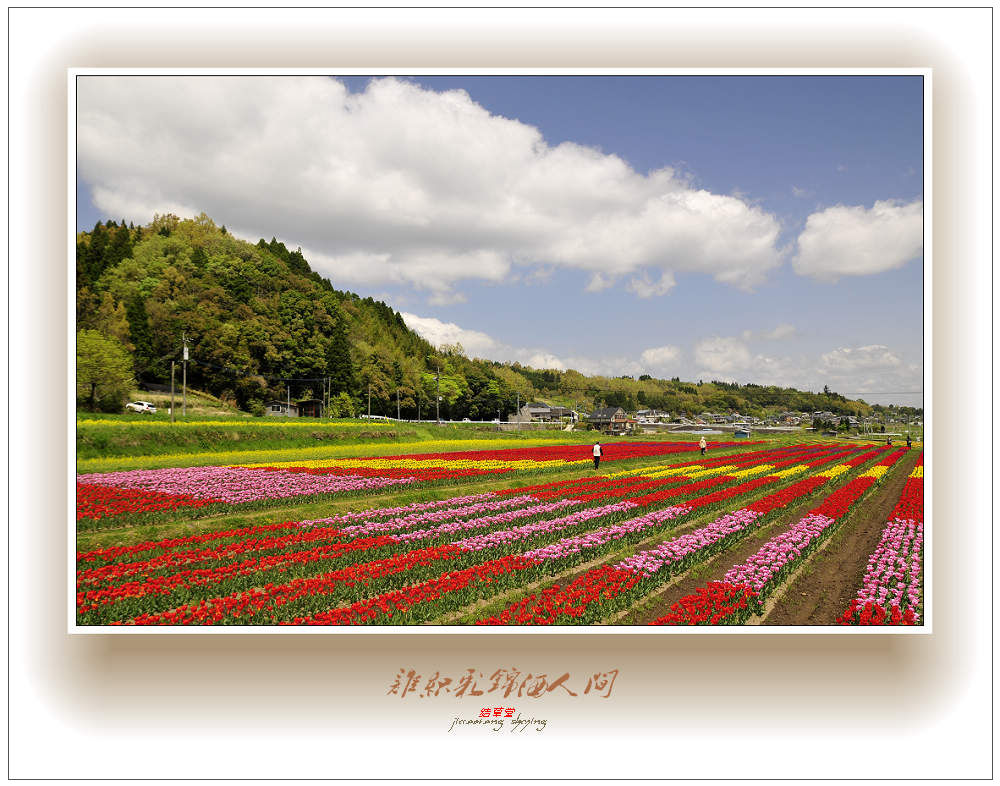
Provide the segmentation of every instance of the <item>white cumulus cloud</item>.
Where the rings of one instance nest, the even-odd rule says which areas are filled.
[[[762,337],[769,340],[782,340],[796,335],[797,331],[794,325],[787,323],[781,323],[772,330],[763,333]]]
[[[547,368],[564,370],[569,366],[556,355],[542,348],[515,347],[504,343],[483,332],[462,327],[452,322],[447,322],[431,317],[423,317],[407,312],[400,313],[408,326],[426,340],[436,346],[461,344],[466,356],[483,358],[498,361],[516,361],[535,368]]]
[[[470,357],[492,358],[492,354],[500,348],[499,343],[486,333],[463,328],[452,322],[446,322],[433,318],[423,317],[407,312],[400,312],[406,325],[434,346],[461,344],[466,354]]]
[[[752,356],[748,347],[742,340],[734,337],[711,337],[697,342],[694,347],[694,356],[698,365],[707,371],[714,373],[730,373],[748,368],[752,361]]]
[[[841,347],[821,355],[816,370],[816,374],[821,383],[845,395],[864,398],[871,403],[902,403],[919,406],[922,399],[920,393],[923,387],[923,369],[920,364],[906,361],[900,353],[885,345],[878,344],[856,347]]]
[[[902,366],[902,360],[885,345],[870,345],[854,348],[839,348],[821,356],[821,369],[827,373],[840,374],[855,372],[861,370],[879,370],[894,369]]]
[[[665,345],[658,347],[650,348],[643,351],[640,357],[641,362],[652,369],[661,370],[667,369],[673,366],[681,356],[681,351],[679,347],[671,345]]]
[[[630,281],[626,288],[631,292],[642,298],[647,298],[664,295],[671,291],[675,285],[675,277],[670,271],[664,272],[660,277],[658,281],[652,281],[645,271]]]
[[[838,205],[810,215],[798,240],[798,252],[792,263],[797,273],[822,280],[833,281],[844,275],[868,275],[898,268],[922,253],[923,209],[922,200],[905,204],[888,200],[875,202],[872,208]]]
[[[777,218],[741,196],[718,194],[694,187],[686,176],[667,168],[640,174],[621,158],[570,142],[550,146],[536,127],[490,113],[462,90],[436,92],[396,78],[373,79],[363,92],[351,93],[339,80],[323,77],[158,77],[97,76],[78,80],[78,166],[97,207],[110,215],[143,222],[155,212],[206,213],[244,237],[276,236],[307,254],[318,270],[337,283],[406,285],[440,302],[456,299],[455,289],[464,281],[508,282],[536,268],[581,270],[595,290],[625,278],[638,295],[668,292],[675,273],[697,272],[745,289],[758,284],[782,261]]]

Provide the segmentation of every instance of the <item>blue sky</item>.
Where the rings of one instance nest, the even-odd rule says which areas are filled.
[[[919,404],[922,373],[922,274],[923,86],[921,77],[447,77],[322,80],[84,78],[79,91],[78,224],[84,230],[101,217],[147,222],[154,212],[205,213],[247,239],[276,236],[305,255],[336,286],[383,298],[434,343],[461,341],[468,354],[603,373],[717,379],[830,388],[874,402]]]

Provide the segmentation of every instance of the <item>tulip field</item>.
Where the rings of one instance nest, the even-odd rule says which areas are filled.
[[[714,442],[703,457],[693,441],[609,441],[598,469],[593,467],[590,445],[576,444],[316,459],[78,474],[76,620],[80,626],[242,625],[265,626],[453,625],[458,626],[587,625],[762,625],[784,601],[789,582],[842,547],[836,534],[878,520],[869,551],[849,554],[850,574],[841,579],[854,595],[813,625],[921,625],[923,617],[922,461],[916,450],[848,442]]]
[[[565,445],[507,449],[432,453],[356,458],[341,458],[224,466],[204,466],[82,474],[77,476],[77,521],[84,526],[99,526],[123,515],[132,521],[144,520],[161,511],[223,505],[250,504],[263,505],[292,498],[340,496],[368,492],[389,487],[476,478],[522,472],[536,472],[589,464],[588,450],[579,445]],[[627,443],[610,446],[605,461],[620,461],[646,457],[656,457],[695,450],[694,443]],[[732,447],[733,443],[714,443],[714,447]]]

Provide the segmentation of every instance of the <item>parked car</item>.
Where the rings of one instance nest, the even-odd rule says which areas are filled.
[[[136,401],[126,404],[126,409],[139,413],[156,413],[157,409],[152,403],[143,401]]]

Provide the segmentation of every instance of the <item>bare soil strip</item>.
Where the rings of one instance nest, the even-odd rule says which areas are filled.
[[[912,451],[897,464],[892,475],[841,524],[823,546],[811,555],[804,565],[787,580],[784,586],[776,591],[765,608],[765,613],[757,624],[796,626],[832,625],[847,608],[861,584],[869,557],[877,546],[887,518],[892,512],[920,452]]]

